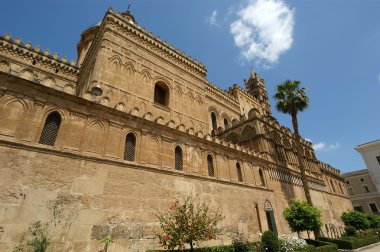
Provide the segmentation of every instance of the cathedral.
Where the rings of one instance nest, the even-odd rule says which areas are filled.
[[[305,199],[297,156],[302,156],[313,204],[321,210],[323,222],[322,234],[339,234],[342,229],[341,213],[352,208],[340,171],[318,160],[309,141],[301,139],[302,148],[295,148],[295,137],[291,130],[283,126],[273,117],[264,80],[255,72],[248,73],[242,87],[235,84],[225,91],[206,80],[207,69],[204,65],[139,25],[129,11],[119,13],[110,8],[100,23],[84,31],[77,45],[78,61],[71,61],[45,50],[7,34],[0,39],[0,251],[13,251],[32,221],[48,222],[51,218],[49,202],[60,202],[63,214],[73,213],[69,226],[63,226],[52,238],[48,251],[98,251],[99,240],[110,234],[113,238],[112,251],[143,251],[160,248],[155,235],[160,229],[156,214],[169,208],[174,201],[192,195],[209,203],[211,208],[220,210],[225,217],[220,225],[223,229],[220,239],[209,244],[227,244],[231,242],[230,234],[239,232],[250,240],[258,239],[260,233],[270,229],[278,234],[291,232],[282,214],[293,198]]]

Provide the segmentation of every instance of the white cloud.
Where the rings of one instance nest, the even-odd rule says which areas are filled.
[[[234,38],[234,42],[241,50],[241,56],[245,59],[249,61],[253,60],[259,63],[263,63],[266,65],[270,65],[275,64],[278,60],[280,55],[291,48],[293,41],[294,9],[290,9],[282,0],[250,0],[247,6],[243,7],[237,12],[238,18],[230,26],[230,31]]]
[[[211,26],[218,26],[220,25],[217,20],[218,13],[217,10],[213,10],[212,14],[210,16],[206,18],[206,22]]]
[[[314,150],[319,151],[328,151],[335,150],[339,148],[340,148],[340,144],[336,142],[337,143],[331,144],[326,143],[322,142],[317,143],[313,144],[313,146]]]

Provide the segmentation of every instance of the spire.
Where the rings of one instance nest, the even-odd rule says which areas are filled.
[[[134,16],[131,14],[130,7],[130,3],[126,11],[121,13],[120,13],[122,17],[125,17],[123,18],[130,22],[136,23]]]
[[[248,80],[244,80],[245,87],[247,92],[258,101],[264,105],[269,112],[270,113],[268,97],[267,92],[265,85],[264,79],[263,79],[255,72],[254,72],[252,67],[251,67],[249,79]]]

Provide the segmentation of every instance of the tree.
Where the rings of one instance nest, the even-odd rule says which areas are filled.
[[[221,230],[217,225],[220,221],[224,218],[219,211],[212,211],[206,203],[195,203],[195,198],[190,196],[185,198],[183,204],[177,201],[166,211],[164,213],[158,212],[157,216],[160,222],[162,233],[158,234],[157,235],[161,244],[168,249],[183,248],[185,244],[189,244],[192,252],[193,248],[195,242],[215,239]]]
[[[300,84],[301,84],[299,80],[291,81],[287,80],[276,87],[276,93],[274,97],[276,101],[276,107],[278,111],[287,114],[291,115],[295,138],[296,138],[297,152],[298,159],[301,176],[302,181],[306,199],[309,204],[312,205],[312,199],[311,201],[310,191],[307,180],[304,163],[301,151],[302,150],[298,125],[297,113],[303,111],[307,108],[309,103],[309,99],[306,95],[306,88],[300,88]]]
[[[319,210],[306,202],[301,200],[293,200],[288,208],[284,210],[283,214],[289,225],[291,229],[299,234],[299,232],[303,231],[307,231],[308,235],[310,231],[319,231],[322,225],[321,214]]]
[[[351,211],[345,212],[342,214],[341,218],[346,226],[352,226],[356,228],[356,230],[364,230],[370,227],[370,223],[368,219],[367,218],[366,214],[363,213],[358,211],[352,210]]]
[[[369,222],[369,227],[375,229],[380,228],[380,216],[378,216],[374,214],[366,214],[367,219]]]

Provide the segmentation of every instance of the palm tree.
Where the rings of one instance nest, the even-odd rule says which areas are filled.
[[[302,153],[299,152],[302,150],[298,126],[297,113],[301,112],[307,108],[309,103],[309,99],[306,95],[306,88],[300,88],[300,81],[298,80],[293,81],[287,80],[280,84],[276,88],[276,93],[274,97],[276,101],[276,107],[279,112],[286,114],[290,114],[292,118],[292,122],[298,151],[297,150],[297,155],[300,167],[301,177],[305,194],[306,200],[311,206],[312,204],[309,187],[307,181]]]

